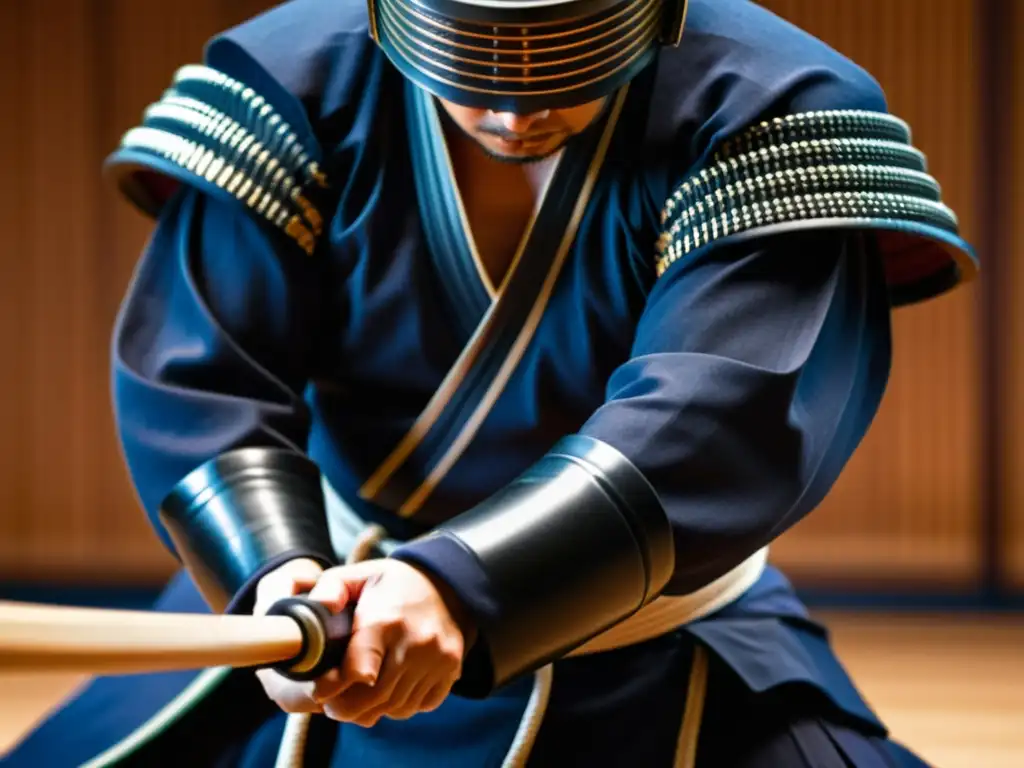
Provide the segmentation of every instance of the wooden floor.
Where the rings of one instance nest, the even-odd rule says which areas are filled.
[[[894,736],[938,768],[1024,768],[1024,617],[992,618],[964,616],[914,617],[895,615],[836,615],[824,616],[833,629],[835,646],[861,690],[891,728]]]
[[[833,629],[836,647],[865,695],[890,725],[896,737],[914,749],[937,768],[1024,768],[1024,618],[994,618],[963,616],[924,617],[878,614],[829,614],[824,617]],[[78,680],[64,676],[37,678],[0,676],[0,752],[12,744],[25,729],[78,684]]]

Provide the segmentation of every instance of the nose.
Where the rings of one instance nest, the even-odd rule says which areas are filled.
[[[549,110],[523,115],[512,113],[497,113],[496,117],[507,130],[511,132],[523,134],[529,132],[530,128],[546,119],[551,114]]]

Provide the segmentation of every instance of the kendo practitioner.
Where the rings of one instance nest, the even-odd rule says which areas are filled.
[[[881,87],[862,69],[813,37],[747,0],[294,0],[210,40],[202,64],[184,66],[110,158],[107,169],[127,198],[156,221],[122,305],[112,347],[113,402],[123,453],[142,506],[182,566],[156,610],[261,613],[293,593],[337,611],[355,606],[352,638],[339,664],[303,683],[270,668],[100,678],[86,686],[17,747],[4,765],[424,768],[556,767],[895,768],[924,764],[893,739],[855,687],[785,577],[765,561],[772,541],[820,505],[874,419],[890,373],[892,309],[943,294],[974,275],[976,262],[904,122],[889,114]]]

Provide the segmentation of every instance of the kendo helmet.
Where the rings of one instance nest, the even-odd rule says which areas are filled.
[[[659,47],[680,44],[689,0],[367,0],[371,36],[403,75],[436,96],[464,106],[524,114],[555,108],[565,108],[606,97],[632,79],[651,62]]]

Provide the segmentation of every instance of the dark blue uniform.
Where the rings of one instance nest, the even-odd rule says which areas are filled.
[[[296,0],[215,39],[206,62],[263,94],[316,153],[316,169],[327,181],[318,204],[328,213],[321,227],[289,230],[204,182],[185,183],[159,203],[159,221],[125,299],[114,342],[113,375],[118,429],[142,505],[163,534],[156,510],[170,487],[201,462],[240,445],[280,445],[309,453],[334,491],[360,516],[406,541],[481,501],[514,479],[565,435],[584,435],[615,447],[646,475],[660,497],[673,527],[677,566],[665,594],[688,594],[724,573],[811,512],[828,492],[878,411],[890,368],[890,307],[951,288],[950,268],[884,246],[907,234],[897,215],[889,228],[859,221],[800,229],[747,226],[749,236],[716,242],[721,219],[687,223],[700,243],[663,247],[679,185],[730,157],[729,143],[766,119],[833,110],[885,113],[883,92],[864,71],[812,37],[743,0],[691,2],[683,45],[668,50],[613,96],[598,122],[565,148],[538,214],[506,281],[496,288],[483,277],[464,224],[434,99],[401,76],[370,38],[362,5]],[[832,654],[825,629],[810,620],[785,578],[770,565],[752,588],[722,610],[642,644],[554,663],[552,696],[529,761],[530,766],[673,766],[696,647],[709,658],[696,765],[891,768],[921,764],[894,743]],[[437,711],[364,729],[319,719],[311,726],[307,766],[500,766],[532,686],[524,677],[477,701],[454,695]],[[246,671],[223,674],[123,757],[140,765],[272,766],[284,721]],[[78,765],[138,730],[196,676],[184,673],[98,680],[30,735],[3,765]],[[469,557],[429,538],[393,553],[442,575],[479,616],[501,610]],[[184,574],[166,592],[160,610],[207,610]]]

